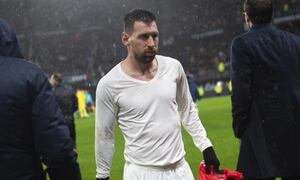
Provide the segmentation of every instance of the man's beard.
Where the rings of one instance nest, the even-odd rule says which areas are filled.
[[[145,64],[151,63],[154,59],[157,53],[156,51],[154,52],[154,51],[149,54],[145,53],[140,55],[136,55],[136,59],[139,60],[137,61]]]

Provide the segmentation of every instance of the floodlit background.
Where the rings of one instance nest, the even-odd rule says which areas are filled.
[[[160,33],[160,54],[174,57],[181,61],[186,71],[192,74],[199,84],[205,88],[206,96],[214,95],[213,87],[218,81],[222,81],[225,87],[229,79],[229,51],[232,38],[236,35],[244,32],[242,0],[162,0],[158,1],[138,0],[22,0],[0,0],[0,16],[13,26],[19,37],[23,53],[28,60],[40,65],[47,74],[58,72],[64,75],[67,82],[73,85],[93,89],[101,77],[126,56],[126,49],[122,46],[120,38],[122,30],[122,21],[125,14],[129,11],[136,8],[143,8],[151,11],[157,16]],[[275,0],[275,25],[300,35],[300,0]]]

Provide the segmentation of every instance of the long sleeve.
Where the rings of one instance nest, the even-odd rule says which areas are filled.
[[[178,109],[180,113],[182,125],[192,137],[195,145],[202,151],[206,149],[208,147],[212,146],[211,142],[210,141],[207,137],[206,131],[201,122],[199,118],[198,113],[195,108],[193,101],[188,88],[188,84],[186,76],[182,67],[180,63],[179,65],[178,70],[179,75],[177,81],[177,89],[176,100],[178,104]]]
[[[112,92],[108,90],[105,86],[101,80],[97,86],[96,95],[96,109],[95,142],[96,168],[96,178],[103,178],[108,177],[110,173],[110,169],[114,151],[114,127],[116,116],[117,109],[115,104],[113,103],[113,99]]]
[[[231,48],[231,70],[232,90],[232,94],[231,99],[232,103],[232,107],[233,125],[232,123],[234,133],[237,138],[241,138],[246,128],[249,121],[248,113],[251,106],[252,97],[251,96],[251,77],[252,69],[250,59],[250,55],[247,50],[246,44],[239,38],[233,40]]]

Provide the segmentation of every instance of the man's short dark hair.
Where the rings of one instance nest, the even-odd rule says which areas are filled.
[[[273,0],[245,0],[244,3],[244,11],[246,12],[253,24],[258,24],[269,23],[272,21],[273,11]]]
[[[133,30],[134,23],[138,21],[141,21],[148,24],[154,21],[156,21],[156,19],[155,15],[148,11],[141,9],[136,9],[126,14],[126,15],[123,20],[124,22],[124,31],[128,33],[131,33]]]

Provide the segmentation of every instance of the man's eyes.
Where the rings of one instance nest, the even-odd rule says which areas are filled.
[[[146,35],[141,35],[140,38],[144,40],[146,40],[151,37],[155,40],[156,38],[157,40],[158,36],[157,34],[151,35],[144,34]]]
[[[140,38],[143,39],[148,39],[149,37],[149,35],[141,35]]]

